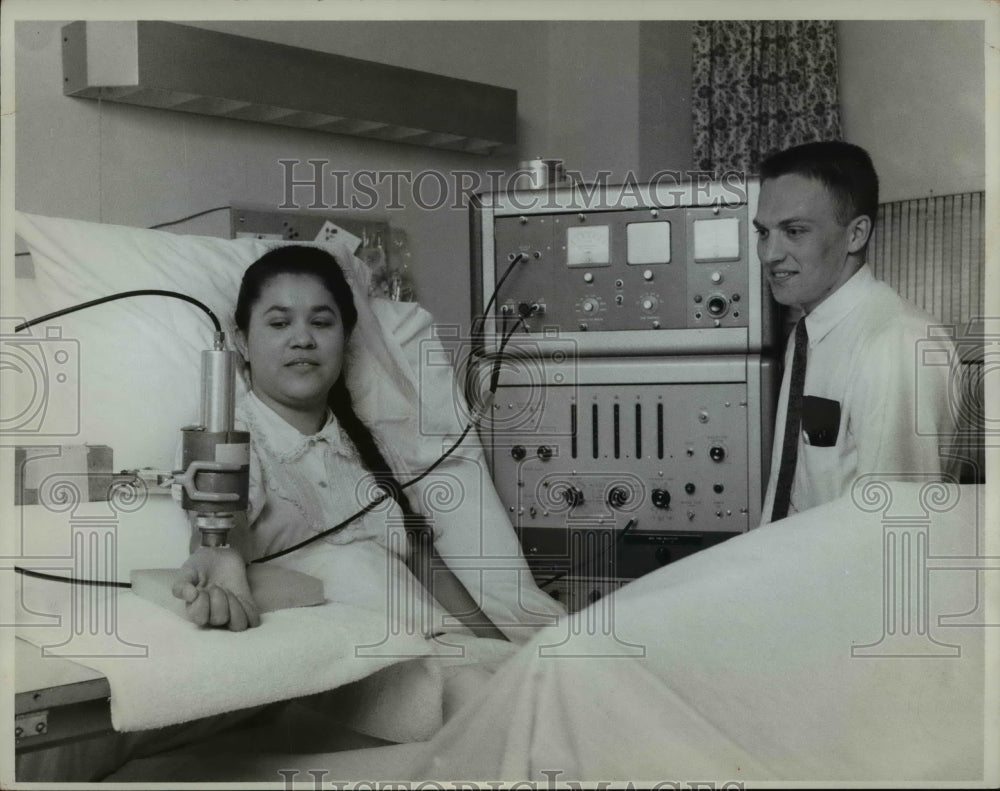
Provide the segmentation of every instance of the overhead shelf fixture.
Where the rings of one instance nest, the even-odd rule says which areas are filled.
[[[294,127],[483,154],[516,140],[517,94],[515,90],[385,64],[162,21],[76,21],[63,27],[63,70],[65,95]]]

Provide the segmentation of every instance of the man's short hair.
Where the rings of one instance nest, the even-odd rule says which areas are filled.
[[[802,144],[779,152],[767,158],[761,165],[760,177],[762,181],[792,174],[815,179],[823,183],[833,196],[837,206],[838,220],[843,226],[859,215],[868,215],[874,227],[878,208],[878,178],[869,154],[859,146],[840,141],[826,141]]]

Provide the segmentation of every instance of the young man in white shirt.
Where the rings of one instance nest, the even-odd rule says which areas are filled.
[[[762,164],[759,203],[754,223],[758,234],[758,255],[775,300],[802,312],[799,345],[806,359],[804,385],[796,393],[791,383],[795,342],[789,342],[777,413],[771,473],[761,521],[766,522],[828,502],[847,492],[857,477],[871,472],[926,481],[928,476],[944,477],[952,465],[938,450],[955,430],[948,395],[951,371],[948,365],[928,366],[921,361],[928,344],[939,344],[946,359],[952,359],[948,341],[931,340],[928,330],[941,323],[899,296],[891,287],[875,279],[864,258],[878,208],[878,178],[868,154],[862,148],[838,141],[800,145],[772,156]],[[789,401],[793,402],[792,422],[800,423],[797,439],[793,428],[785,440]],[[781,471],[783,455],[792,459],[783,476]]]

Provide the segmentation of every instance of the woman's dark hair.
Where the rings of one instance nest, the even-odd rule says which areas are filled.
[[[243,277],[237,299],[234,318],[236,325],[244,334],[248,332],[251,310],[259,299],[264,288],[272,279],[283,274],[312,276],[319,280],[333,297],[344,327],[345,338],[350,335],[357,321],[357,312],[352,292],[342,269],[334,256],[321,248],[299,245],[278,246],[264,254],[248,267]]]
[[[302,275],[314,277],[322,283],[334,299],[344,330],[345,342],[353,330],[357,321],[357,310],[351,288],[339,263],[333,255],[319,248],[300,245],[284,245],[271,250],[260,257],[245,272],[238,295],[235,313],[235,324],[245,335],[249,328],[251,311],[269,282],[280,275]],[[371,432],[354,409],[343,371],[329,392],[328,404],[341,427],[355,446],[363,463],[373,475],[377,484],[395,499],[401,509],[408,535],[425,530],[427,526],[425,518],[415,511]]]

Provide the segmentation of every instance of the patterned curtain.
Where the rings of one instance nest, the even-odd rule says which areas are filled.
[[[770,154],[793,145],[820,140],[841,139],[838,91],[835,23],[828,21],[718,21],[694,23],[693,85],[694,165],[703,171],[757,173],[760,162]]]

